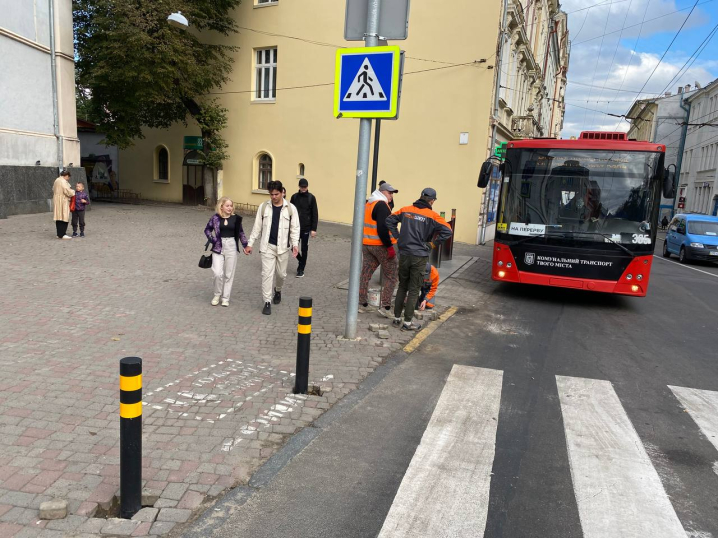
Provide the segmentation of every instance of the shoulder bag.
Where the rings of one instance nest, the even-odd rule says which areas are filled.
[[[212,254],[211,250],[208,255],[206,252],[208,248],[211,243],[209,239],[205,246],[205,254],[201,255],[198,265],[201,268],[212,268]]]

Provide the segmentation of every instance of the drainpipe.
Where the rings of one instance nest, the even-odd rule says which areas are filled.
[[[508,4],[509,0],[503,0],[503,12],[497,56],[496,71],[496,77],[494,99],[494,107],[492,112],[493,120],[491,139],[489,149],[489,157],[493,154],[497,131],[499,107],[499,97],[501,81],[502,67],[502,58],[506,27]],[[481,206],[481,212],[480,216],[481,220],[480,227],[478,231],[477,244],[485,245],[486,222],[488,211],[490,184],[484,190]]]
[[[687,103],[687,109],[684,105],[685,99],[681,98],[679,101],[679,106],[686,112],[685,121],[685,125],[683,126],[680,144],[679,146],[676,167],[676,178],[675,193],[671,215],[671,219],[675,214],[676,201],[678,197],[678,186],[680,183],[680,174],[682,165],[682,161],[685,145],[691,106],[690,102]]]
[[[49,0],[49,19],[51,66],[52,88],[53,115],[54,121],[54,132],[57,142],[57,160],[59,170],[62,170],[64,162],[63,147],[62,138],[60,134],[59,117],[59,110],[57,80],[56,52],[55,41],[55,23],[54,0]]]

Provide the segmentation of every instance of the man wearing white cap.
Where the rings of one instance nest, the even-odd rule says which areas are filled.
[[[393,195],[399,191],[384,181],[377,190],[373,192],[365,206],[364,230],[362,252],[363,256],[359,295],[360,311],[368,310],[368,284],[377,267],[381,265],[384,277],[381,295],[381,302],[379,312],[384,317],[391,318],[391,303],[393,294],[397,281],[397,263],[395,245],[397,241],[389,232],[386,225],[386,220],[391,214],[390,204],[393,200]]]

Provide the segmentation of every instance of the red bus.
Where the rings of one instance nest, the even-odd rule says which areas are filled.
[[[657,232],[661,194],[668,198],[674,197],[674,173],[664,169],[665,145],[627,140],[625,133],[583,132],[577,140],[530,139],[508,142],[504,162],[499,165],[502,180],[493,253],[492,278],[497,281],[580,289],[635,296],[646,296]],[[485,185],[495,164],[484,164],[478,184]]]

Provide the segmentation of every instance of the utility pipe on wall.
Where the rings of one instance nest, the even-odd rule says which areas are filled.
[[[64,166],[63,143],[60,133],[59,116],[58,90],[57,81],[56,51],[55,40],[55,19],[54,0],[49,0],[49,29],[51,64],[52,90],[54,132],[57,142],[57,164],[60,171]]]

